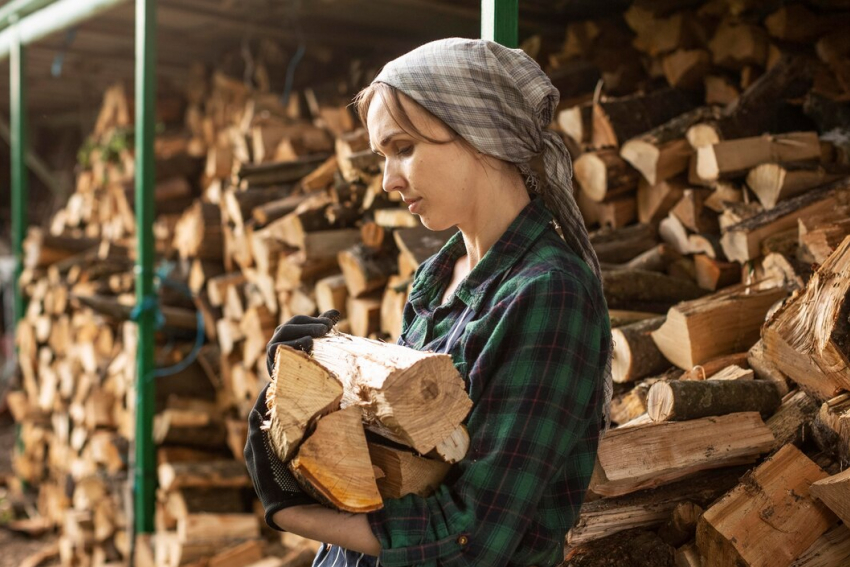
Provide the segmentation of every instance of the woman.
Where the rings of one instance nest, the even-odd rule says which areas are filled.
[[[271,526],[325,542],[313,565],[553,566],[562,563],[564,536],[576,518],[590,478],[610,391],[610,328],[596,259],[572,196],[570,159],[558,135],[546,130],[558,102],[558,92],[534,61],[521,52],[489,41],[452,39],[431,42],[389,63],[370,86],[357,96],[356,107],[368,130],[373,151],[385,157],[383,190],[397,192],[428,229],[459,228],[442,250],[418,268],[404,315],[401,343],[413,348],[450,353],[474,404],[466,422],[471,439],[469,452],[432,496],[386,500],[383,510],[367,514],[346,514],[311,504],[280,462],[270,455],[260,427],[263,394],[253,414],[245,457]],[[333,324],[332,313],[319,318],[296,318],[277,330],[268,352],[283,343],[309,350],[312,338],[326,333]]]

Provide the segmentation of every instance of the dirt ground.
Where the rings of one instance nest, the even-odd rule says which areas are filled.
[[[48,534],[36,539],[13,532],[5,528],[0,519],[0,567],[17,567],[27,558],[34,554],[46,549],[56,542],[57,536],[53,534]],[[15,438],[15,426],[8,414],[0,415],[0,479],[5,479],[13,476],[12,463],[11,465]],[[9,499],[3,482],[0,486],[0,511],[7,510]],[[40,563],[41,567],[53,565],[59,565],[58,561]],[[0,512],[0,518],[9,519]]]

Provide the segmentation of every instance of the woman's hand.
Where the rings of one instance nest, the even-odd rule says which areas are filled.
[[[332,309],[321,314],[318,318],[300,315],[294,317],[284,324],[277,327],[272,338],[267,345],[267,368],[270,377],[274,366],[275,354],[278,346],[285,345],[308,353],[312,350],[313,338],[318,338],[327,334],[330,330],[340,319],[340,313],[336,310]]]
[[[263,506],[267,524],[274,529],[284,531],[274,522],[273,515],[287,507],[318,503],[315,499],[303,491],[287,467],[277,456],[271,448],[267,433],[261,427],[267,411],[266,398],[269,384],[260,393],[256,403],[249,416],[249,428],[244,454],[246,465],[257,494]]]

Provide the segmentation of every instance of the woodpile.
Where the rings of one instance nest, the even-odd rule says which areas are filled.
[[[392,341],[400,333],[401,313],[414,269],[442,246],[451,233],[431,233],[381,190],[380,164],[344,103],[321,103],[308,92],[305,97],[313,120],[302,119],[296,106],[284,107],[277,96],[255,90],[216,72],[188,95],[184,127],[174,124],[156,141],[157,179],[155,194],[159,324],[155,355],[157,367],[180,365],[157,378],[157,398],[153,437],[158,446],[158,499],[151,557],[157,566],[247,564],[277,554],[281,565],[309,565],[317,544],[291,537],[270,547],[261,541],[265,524],[252,503],[253,492],[242,459],[248,412],[267,378],[265,347],[276,326],[293,316],[334,308],[346,316],[339,329]],[[135,237],[133,159],[127,95],[119,86],[107,92],[98,126],[81,153],[76,191],[46,229],[32,229],[26,242],[27,266],[22,282],[31,301],[17,336],[21,357],[21,388],[8,396],[27,448],[15,460],[19,477],[39,488],[39,512],[62,530],[60,553],[63,565],[102,565],[126,560],[131,548],[127,530],[132,524],[128,466],[133,454],[135,391],[134,257]],[[456,430],[466,411],[444,427],[412,437],[415,449],[443,457],[425,479],[416,464],[424,458],[362,443],[372,485],[376,483],[368,455],[387,472],[380,484],[391,496],[409,488],[424,494],[465,451],[467,438]],[[303,470],[310,469],[310,450],[323,431],[357,431],[331,422],[349,415],[358,424],[360,414],[340,410],[303,444],[297,458]],[[197,333],[203,333],[201,349],[193,349]]]
[[[599,80],[567,93],[552,127],[561,134],[574,156],[576,195],[600,258],[614,336],[612,428],[601,438],[596,467],[579,520],[567,537],[567,565],[577,567],[615,564],[696,566],[835,565],[850,563],[850,530],[840,523],[846,515],[846,475],[836,475],[850,454],[845,420],[850,420],[850,294],[850,144],[850,85],[845,81],[850,52],[836,24],[850,16],[827,5],[719,1],[679,3],[635,1],[619,18],[570,22],[562,49],[542,62],[556,78],[571,68],[590,65]]]
[[[576,196],[599,257],[614,335],[613,427],[601,439],[595,472],[577,524],[568,535],[566,565],[790,566],[839,565],[850,562],[846,477],[839,469],[850,457],[850,304],[847,283],[850,279],[850,49],[841,28],[848,15],[821,2],[787,4],[729,0],[662,2],[636,0],[621,17],[571,22],[559,51],[535,53],[563,95],[552,128],[561,134],[575,159]],[[155,532],[149,545],[136,545],[136,561],[148,565],[308,565],[316,544],[285,534],[271,544],[242,462],[248,411],[268,379],[264,349],[276,326],[296,314],[314,315],[333,307],[343,314],[338,335],[317,341],[314,357],[279,349],[269,428],[277,450],[314,494],[340,508],[363,511],[405,494],[427,494],[467,449],[460,410],[438,426],[385,421],[359,406],[339,338],[355,343],[354,357],[400,335],[403,308],[415,269],[452,235],[429,232],[381,186],[381,164],[347,106],[350,98],[307,89],[285,103],[260,80],[256,89],[223,73],[192,69],[185,100],[159,104],[166,131],[157,138],[156,243],[160,266],[157,367],[189,363],[157,381],[156,424],[159,487]],[[75,192],[46,227],[29,232],[23,285],[30,303],[17,334],[21,381],[7,401],[21,427],[24,449],[15,458],[16,473],[39,491],[39,513],[59,528],[62,565],[99,566],[125,562],[130,552],[128,483],[134,433],[135,381],[133,156],[127,95],[118,87],[107,92],[95,132],[82,148]],[[338,495],[326,446],[340,447],[358,476]],[[303,408],[281,403],[305,388],[322,393]],[[197,353],[192,347],[201,328],[204,341]]]

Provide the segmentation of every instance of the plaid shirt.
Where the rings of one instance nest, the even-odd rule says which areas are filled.
[[[385,501],[384,509],[368,514],[371,527],[382,546],[380,565],[388,567],[433,566],[552,566],[562,563],[565,533],[574,524],[593,470],[601,422],[604,371],[611,340],[609,319],[600,283],[585,263],[566,246],[550,223],[552,217],[539,198],[525,208],[443,306],[441,300],[458,258],[466,253],[461,233],[454,235],[442,250],[419,267],[405,311],[401,343],[420,350],[434,350],[468,306],[476,313],[450,351],[474,404],[466,422],[471,438],[469,452],[432,496],[424,498],[413,495]]]

